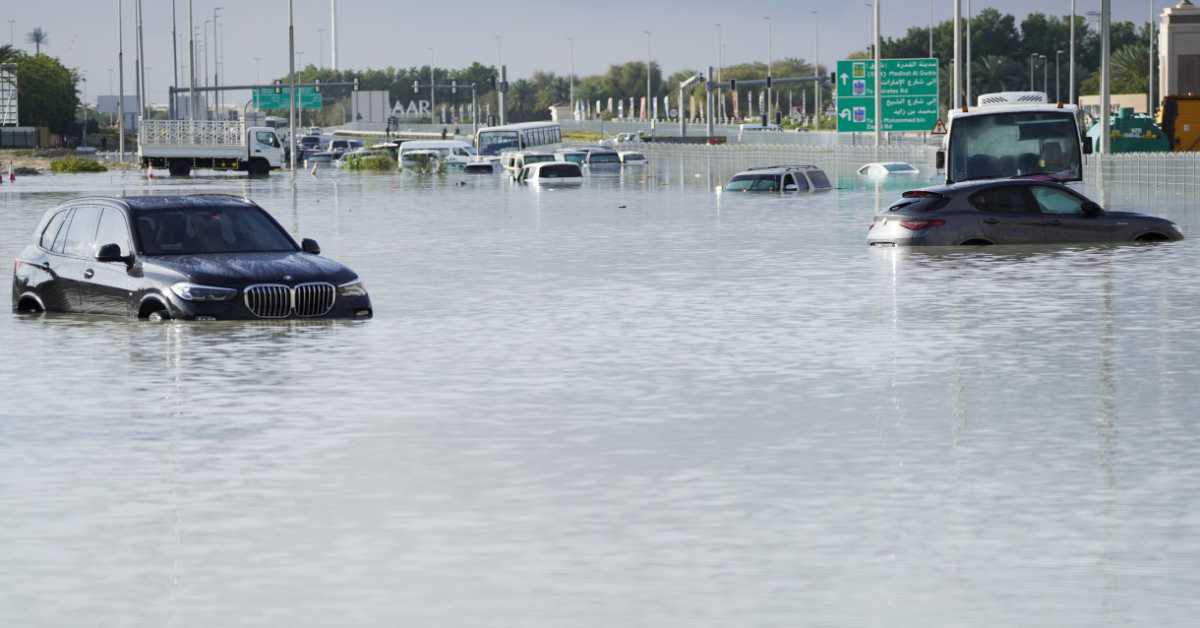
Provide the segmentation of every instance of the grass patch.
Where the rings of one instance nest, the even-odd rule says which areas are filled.
[[[51,159],[50,166],[51,171],[55,173],[86,173],[107,172],[107,168],[96,160],[80,157],[73,155],[69,155],[59,159]]]
[[[603,141],[605,138],[604,134],[598,132],[582,131],[563,131],[562,136],[564,141],[582,142],[589,143]]]
[[[343,161],[343,168],[352,171],[379,172],[389,172],[397,170],[397,164],[389,155],[380,153],[357,155],[349,155]]]

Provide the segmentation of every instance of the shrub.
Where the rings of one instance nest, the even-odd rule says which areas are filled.
[[[60,159],[55,159],[50,162],[50,168],[53,173],[83,173],[106,172],[108,169],[96,160],[84,158],[73,155],[69,155]]]
[[[347,170],[356,171],[389,172],[396,170],[397,166],[396,162],[388,154],[378,153],[370,153],[361,155],[355,154],[347,156],[343,161],[343,168]]]

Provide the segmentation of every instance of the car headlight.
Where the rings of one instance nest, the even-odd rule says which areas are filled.
[[[350,298],[357,297],[363,297],[367,296],[367,291],[364,282],[360,279],[355,280],[338,286],[338,296]]]
[[[171,286],[171,289],[178,297],[187,301],[197,302],[212,301],[227,301],[233,299],[237,293],[236,289],[199,285],[186,282],[180,282]]]

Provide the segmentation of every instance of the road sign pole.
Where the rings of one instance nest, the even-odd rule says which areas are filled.
[[[874,54],[875,76],[874,86],[875,94],[875,118],[874,141],[877,150],[881,144],[882,122],[883,118],[881,81],[882,71],[880,42],[880,0],[873,0],[874,21]]]

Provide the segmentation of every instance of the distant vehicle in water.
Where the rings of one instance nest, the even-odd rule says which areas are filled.
[[[433,154],[437,160],[449,164],[464,165],[469,162],[475,160],[478,156],[474,148],[468,142],[457,140],[414,140],[401,143],[399,149],[398,158],[401,168],[412,167],[414,163],[413,155],[419,152],[424,155]]]
[[[727,192],[747,192],[806,193],[832,190],[832,184],[824,171],[815,165],[781,165],[752,169],[736,174],[723,189]]]
[[[895,175],[900,176],[906,176],[919,175],[920,172],[918,168],[906,162],[883,162],[881,163],[870,163],[863,166],[858,169],[857,173],[861,176],[872,178],[884,178]]]
[[[500,170],[497,162],[490,161],[473,161],[468,163],[463,166],[463,173],[471,175],[493,175]]]
[[[609,145],[615,146],[644,143],[640,133],[618,133],[606,143]]]
[[[530,122],[503,126],[487,127],[478,130],[475,136],[475,147],[479,154],[484,157],[497,156],[508,151],[517,151],[561,144],[562,138],[561,126],[555,122]]]
[[[539,185],[577,185],[583,182],[582,168],[578,164],[555,161],[549,162],[540,162],[526,165],[515,178],[516,182]]]
[[[621,160],[620,155],[617,151],[610,149],[601,147],[599,148],[589,148],[587,158],[585,164],[590,170],[603,169],[619,169],[621,165]]]
[[[520,173],[524,167],[531,164],[556,161],[555,154],[536,151],[511,151],[502,154],[500,160],[501,165],[514,176]]]
[[[285,147],[274,129],[267,127],[247,127],[242,121],[144,120],[138,129],[138,150],[142,168],[166,168],[174,176],[188,176],[194,168],[246,171],[253,176],[264,176],[284,165]]]
[[[77,198],[48,211],[37,227],[34,243],[26,247],[15,260],[12,287],[13,310],[20,313],[65,312],[133,317],[142,319],[229,320],[264,319],[372,318],[374,312],[364,284],[351,269],[320,255],[319,244],[306,238],[299,245],[265,210],[247,199],[220,195]]]
[[[620,151],[618,154],[622,165],[631,166],[642,166],[647,165],[648,161],[646,157],[643,153],[635,151]]]
[[[333,139],[328,143],[327,152],[332,153],[334,160],[339,159],[346,154],[354,151],[363,147],[364,143],[360,140],[354,139]]]
[[[868,233],[868,243],[872,245],[915,246],[1121,242],[1156,242],[1180,240],[1184,237],[1175,224],[1165,219],[1129,212],[1110,212],[1063,184],[1047,180],[1029,179],[968,182],[906,192],[898,202],[873,220]]]
[[[586,163],[588,152],[582,149],[560,149],[555,151],[555,158],[559,161],[574,163],[581,165]]]
[[[952,109],[949,113],[948,133],[937,156],[937,168],[946,168],[946,184],[966,181],[1047,175],[1063,182],[1083,181],[1082,156],[1091,152],[1091,141],[1082,142],[1077,117],[1077,109],[1074,105],[1049,104],[1043,92],[1005,92],[979,96],[979,107],[962,111]]]

